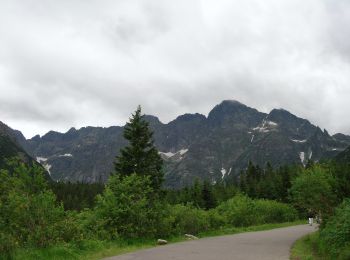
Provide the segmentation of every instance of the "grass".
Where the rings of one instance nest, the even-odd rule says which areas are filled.
[[[55,260],[78,259],[82,259],[95,260],[110,256],[118,255],[156,246],[156,240],[141,239],[137,240],[132,240],[102,241],[84,241],[79,243],[65,244],[55,246],[43,249],[21,249],[16,251],[11,259],[20,260],[30,260],[51,259]],[[215,236],[234,234],[246,232],[260,231],[291,226],[301,224],[305,224],[305,220],[285,223],[267,224],[255,226],[245,227],[225,228],[218,230],[200,233],[198,236],[201,238]],[[183,236],[168,238],[168,242],[171,243],[186,241]]]
[[[315,245],[318,239],[319,233],[320,232],[314,232],[316,233],[309,234],[303,237],[296,241],[291,250],[291,260],[319,260],[324,259],[317,255]]]

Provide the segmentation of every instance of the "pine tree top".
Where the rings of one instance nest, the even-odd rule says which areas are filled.
[[[143,176],[150,176],[153,188],[156,190],[160,189],[163,178],[162,168],[163,162],[154,144],[153,135],[152,131],[149,128],[149,124],[144,118],[140,106],[139,106],[127,123],[124,129],[124,137],[129,143],[127,146],[120,150],[120,155],[116,157],[115,169],[115,173],[121,177],[128,176],[134,173]]]

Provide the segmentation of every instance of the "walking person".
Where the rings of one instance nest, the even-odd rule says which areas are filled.
[[[310,209],[308,212],[308,222],[311,227],[313,224],[314,219],[314,215],[312,211]]]

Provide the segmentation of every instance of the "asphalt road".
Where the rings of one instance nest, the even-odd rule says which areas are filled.
[[[164,260],[168,259],[175,260],[242,260],[284,260],[288,260],[290,255],[290,248],[297,239],[316,230],[315,226],[311,227],[308,225],[299,225],[291,227],[275,229],[267,231],[252,232],[208,238],[203,239],[172,244],[139,251],[132,253],[117,256],[105,259],[112,260]]]

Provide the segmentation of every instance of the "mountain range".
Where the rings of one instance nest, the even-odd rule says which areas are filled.
[[[249,161],[262,166],[268,161],[274,166],[293,163],[306,164],[309,159],[317,161],[323,158],[332,158],[345,149],[350,145],[350,136],[342,134],[330,135],[326,130],[322,130],[305,119],[298,117],[283,109],[273,109],[269,114],[260,112],[237,101],[227,100],[214,107],[207,116],[199,114],[185,114],[164,125],[156,116],[145,115],[145,117],[154,133],[155,144],[165,162],[165,186],[177,188],[189,185],[197,178],[209,180],[214,183],[238,175],[241,170],[246,168]],[[21,148],[43,165],[50,174],[53,180],[88,182],[105,182],[113,169],[113,162],[121,147],[127,144],[123,137],[123,127],[118,126],[106,127],[84,127],[80,129],[71,128],[68,132],[62,133],[51,131],[43,136],[38,135],[28,140],[18,131],[10,129],[6,130]]]

